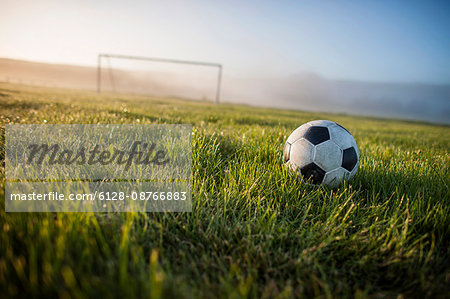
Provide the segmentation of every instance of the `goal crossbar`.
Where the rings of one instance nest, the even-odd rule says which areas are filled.
[[[116,54],[109,54],[101,53],[98,55],[97,78],[97,92],[100,93],[101,91],[101,64],[102,58],[113,58],[133,60],[138,60],[158,62],[162,62],[178,64],[196,65],[200,66],[211,67],[217,67],[218,69],[217,85],[216,92],[216,103],[218,104],[220,101],[220,94],[222,71],[222,65],[218,63],[192,61],[173,59],[150,57],[131,56]]]

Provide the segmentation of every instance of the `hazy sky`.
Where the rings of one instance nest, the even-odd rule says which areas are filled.
[[[51,62],[90,65],[96,64],[96,55],[100,52],[218,62],[223,64],[226,74],[241,77],[291,76],[304,71],[316,72],[328,78],[379,81],[416,82],[450,84],[450,1],[211,1],[120,1],[54,0],[14,1],[0,0],[0,57],[4,57]]]

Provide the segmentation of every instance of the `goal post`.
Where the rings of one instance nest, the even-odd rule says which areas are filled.
[[[176,64],[193,65],[207,67],[212,67],[217,68],[218,72],[217,75],[217,79],[215,97],[215,103],[218,104],[220,103],[220,94],[222,75],[222,65],[218,63],[192,61],[173,59],[162,58],[148,57],[134,56],[115,54],[109,54],[101,53],[98,55],[97,72],[97,93],[101,93],[102,89],[102,59],[107,58],[115,58],[125,60],[135,60],[157,62]],[[109,64],[109,74],[112,86],[114,86],[114,78],[112,74],[111,66]]]

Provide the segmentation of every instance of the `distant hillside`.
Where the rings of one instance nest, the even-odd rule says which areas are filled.
[[[48,86],[63,87],[81,89],[95,89],[96,72],[95,68],[69,65],[53,64],[16,60],[0,58],[0,81],[29,84],[33,85]]]
[[[328,98],[333,101],[336,108],[344,112],[347,110],[351,113],[413,119],[417,119],[440,123],[450,123],[450,85],[437,85],[413,83],[388,83],[366,82],[344,81],[330,81],[327,87],[329,94],[340,95],[340,98],[346,99],[344,106],[339,109],[340,103],[339,98],[329,96]]]
[[[102,90],[115,91],[126,93],[146,94],[158,96],[171,96],[195,99],[207,98],[211,99],[215,97],[216,79],[216,75],[205,77],[205,74],[200,73],[196,74],[188,74],[180,72],[165,72],[153,70],[128,70],[115,68],[111,71],[105,67],[102,70]],[[97,67],[91,67],[43,63],[0,58],[0,81],[33,85],[91,90],[97,89]]]
[[[329,112],[423,120],[431,122],[450,124],[450,85],[443,85],[395,83],[384,83],[326,79],[314,73],[304,73],[294,76],[282,78],[268,78],[238,79],[227,76],[226,67],[222,87],[222,100],[259,106]],[[195,99],[214,99],[216,84],[216,74],[192,74],[180,72],[165,72],[153,70],[143,71],[142,67],[138,72],[122,69],[114,69],[112,77],[106,68],[102,73],[102,85],[105,90],[114,90],[127,93],[147,94],[158,96],[171,96]],[[45,86],[50,86],[92,90],[96,89],[96,67],[90,67],[41,63],[0,58],[0,81]]]
[[[265,106],[290,108],[326,112],[335,112],[351,114],[422,120],[437,123],[450,124],[450,85],[438,85],[414,83],[390,83],[341,80],[333,80],[324,78],[312,73],[306,73],[282,79],[257,79],[249,80],[243,84],[242,88],[234,90],[237,92],[232,96],[249,102],[258,99],[260,104]],[[258,94],[251,94],[255,89]]]

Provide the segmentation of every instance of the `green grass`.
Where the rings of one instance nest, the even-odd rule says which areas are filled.
[[[79,123],[83,124],[104,123],[193,123],[193,211],[189,213],[4,213],[4,162],[1,169],[0,212],[0,297],[130,297],[225,298],[356,297],[444,297],[450,293],[450,173],[450,138],[449,127],[413,122],[258,108],[226,104],[216,106],[209,103],[135,96],[103,95],[87,92],[37,88],[0,84],[0,122],[3,130],[6,123]],[[303,184],[283,167],[281,154],[285,139],[298,125],[314,119],[330,119],[343,125],[354,135],[361,153],[360,169],[353,180],[334,190]],[[4,148],[4,131],[0,142]]]

